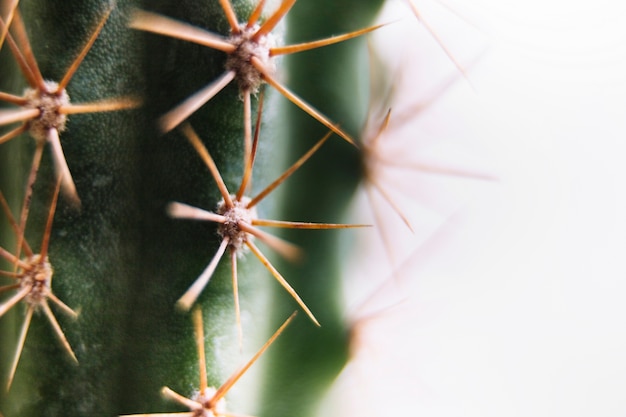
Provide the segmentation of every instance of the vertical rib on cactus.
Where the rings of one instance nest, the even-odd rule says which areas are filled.
[[[78,367],[59,346],[54,333],[35,313],[10,392],[0,392],[0,409],[4,416],[113,415],[116,411],[124,341],[131,291],[130,284],[136,272],[132,263],[138,252],[138,233],[133,227],[139,219],[136,199],[139,175],[135,161],[138,157],[137,139],[145,129],[145,118],[133,110],[94,114],[73,114],[68,117],[67,129],[60,138],[82,205],[80,213],[70,207],[66,199],[59,199],[49,242],[49,256],[54,269],[54,293],[79,314],[76,320],[68,321],[60,315],[59,323],[79,362]],[[114,4],[108,1],[32,1],[20,1],[20,8],[38,66],[44,79],[61,80],[93,32],[94,25]],[[66,88],[75,103],[86,103],[123,95],[143,93],[138,38],[127,35],[122,4],[118,3]],[[14,164],[1,166],[1,185],[16,213],[21,209],[35,145],[29,138],[18,138],[0,146],[4,158],[14,159]],[[37,241],[44,229],[51,194],[56,182],[50,150],[45,148],[32,194],[33,200],[27,223],[26,237],[31,242]],[[1,319],[21,323],[26,309],[16,308]],[[18,332],[12,331],[1,336],[2,343],[15,344]],[[3,355],[0,371],[3,382],[8,374],[9,360]],[[22,85],[12,83],[2,87],[20,93]],[[6,182],[15,182],[14,190],[4,189]],[[2,60],[14,59],[3,51]]]
[[[310,416],[314,414],[320,398],[343,366],[348,357],[347,332],[338,298],[341,259],[345,254],[338,241],[339,235],[331,232],[306,236],[298,231],[288,231],[285,238],[302,246],[306,256],[301,265],[281,265],[286,276],[298,278],[293,282],[323,325],[320,329],[304,325],[299,326],[286,335],[287,342],[270,354],[271,361],[266,370],[266,382],[262,388],[264,402],[261,417],[284,417],[292,415],[292,410],[297,409],[299,416]],[[342,129],[356,137],[365,115],[367,68],[364,39],[356,39],[338,45],[292,56],[287,59],[290,77],[290,86],[314,106],[323,106],[330,118],[341,121]],[[329,141],[305,170],[296,174],[283,195],[283,218],[304,217],[313,221],[340,221],[358,183],[360,172],[358,150],[341,141]],[[349,27],[369,25],[381,1],[341,1],[322,0],[313,2],[300,1],[292,9],[289,24],[289,43],[324,37],[329,33],[342,33]],[[290,105],[286,109],[288,116],[289,136],[298,138],[289,149],[295,155],[301,154],[323,133],[323,129]],[[290,308],[277,297],[273,308],[277,318],[283,317]]]

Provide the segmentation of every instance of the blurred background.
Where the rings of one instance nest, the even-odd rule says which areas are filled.
[[[382,232],[363,231],[348,274],[344,292],[354,326],[353,360],[342,373],[319,415],[362,416],[399,415],[430,416],[626,416],[626,200],[623,183],[626,178],[626,2],[607,0],[589,1],[535,0],[414,1],[423,18],[467,74],[464,78],[425,26],[413,17],[406,0],[388,1],[379,21],[398,21],[373,36],[373,47],[394,78],[393,94],[383,88],[372,98],[371,127],[365,129],[364,137],[374,137],[387,109],[392,109],[388,127],[375,143],[373,154],[379,160],[372,176],[413,226],[413,234],[373,183],[354,206],[356,219],[378,224]],[[428,171],[435,168],[469,176],[441,175]]]

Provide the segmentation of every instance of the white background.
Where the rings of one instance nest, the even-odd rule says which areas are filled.
[[[468,81],[461,79],[409,122],[398,127],[393,117],[413,104],[429,98],[441,83],[457,72],[429,33],[410,15],[405,1],[391,1],[380,21],[403,19],[375,35],[384,60],[405,69],[394,79],[402,85],[394,96],[391,122],[379,152],[401,163],[410,160],[494,175],[495,181],[447,178],[384,166],[376,173],[411,222],[416,232],[412,235],[380,197],[373,204],[364,197],[355,207],[355,216],[373,222],[371,206],[383,217],[398,273],[391,280],[385,249],[376,233],[362,232],[371,238],[357,252],[345,290],[355,328],[353,362],[344,370],[320,415],[350,416],[551,416],[626,416],[626,202],[624,182],[626,175],[626,7],[625,1],[499,0],[447,1],[456,14],[431,0],[416,3],[423,16],[459,62],[467,67]],[[381,283],[387,283],[383,292],[373,290]]]

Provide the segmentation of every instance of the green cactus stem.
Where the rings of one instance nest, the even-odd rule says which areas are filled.
[[[163,386],[190,398],[200,377],[189,312],[177,310],[176,303],[205,268],[221,244],[217,226],[208,222],[184,221],[167,216],[167,206],[174,201],[215,212],[222,196],[208,168],[179,126],[164,132],[159,121],[188,97],[235,67],[223,51],[133,28],[138,10],[164,16],[225,36],[234,28],[233,17],[250,16],[258,4],[252,0],[232,0],[233,15],[225,14],[225,1],[211,0],[146,1],[70,0],[22,0],[19,7],[37,64],[46,80],[60,81],[104,14],[111,13],[66,88],[70,104],[128,97],[142,97],[143,107],[122,106],[111,111],[69,115],[59,140],[81,204],[79,209],[68,194],[60,194],[50,238],[49,257],[54,273],[53,292],[78,314],[75,320],[59,317],[60,326],[79,363],[74,363],[45,322],[35,313],[11,389],[0,394],[0,412],[4,417],[93,416],[178,412],[184,409],[161,396]],[[297,160],[331,129],[337,134],[284,184],[280,200],[273,193],[258,206],[259,217],[309,222],[340,222],[360,174],[358,149],[351,143],[363,120],[366,102],[363,39],[355,39],[277,60],[275,74],[259,70],[266,98],[249,195],[254,196],[280,174],[283,165]],[[324,391],[344,364],[347,356],[346,330],[336,296],[343,250],[337,244],[338,231],[292,231],[282,236],[304,249],[305,261],[296,265],[271,260],[320,321],[321,329],[300,315],[254,383],[232,395],[230,408],[265,416],[311,416]],[[243,339],[238,333],[234,306],[231,261],[224,259],[197,298],[203,309],[208,385],[218,386],[267,335],[273,318],[284,317],[299,306],[250,252],[237,261]],[[228,190],[237,190],[251,163],[251,145],[258,105],[255,89],[239,80],[228,84],[182,119],[194,130],[212,157]],[[299,43],[365,28],[382,1],[287,0],[278,3],[290,20],[289,39]],[[0,188],[15,214],[21,212],[37,143],[26,133],[0,145]],[[54,162],[51,147],[39,147],[43,152],[24,233],[28,242],[38,242],[45,228],[49,205],[58,177],[67,178]],[[20,303],[0,318],[0,376],[5,382],[26,306]],[[27,85],[6,43],[0,52],[0,90],[19,96]],[[0,246],[9,250],[17,245],[4,218]],[[275,35],[277,45],[282,45],[282,15]],[[1,0],[0,13],[14,2]],[[11,262],[2,262],[1,270],[12,271]],[[301,108],[281,99],[275,88]],[[350,35],[341,41],[374,30],[368,29]],[[14,126],[1,126],[0,135]]]

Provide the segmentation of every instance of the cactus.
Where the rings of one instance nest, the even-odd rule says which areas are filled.
[[[218,250],[224,252],[228,243],[213,224],[169,218],[207,216],[223,224],[225,213],[212,214],[219,202],[237,190],[236,202],[244,201],[243,194],[255,196],[282,172],[278,167],[299,161],[278,195],[271,193],[258,208],[260,218],[287,219],[293,223],[265,222],[270,226],[289,226],[279,239],[256,233],[260,241],[289,254],[296,244],[305,256],[297,263],[268,260],[249,239],[245,242],[253,251],[238,258],[238,250],[231,250],[231,262],[216,262],[210,283],[191,297],[203,307],[208,386],[218,386],[266,337],[265,333],[299,305],[321,324],[319,328],[301,315],[284,335],[252,383],[229,399],[229,411],[265,416],[312,415],[322,395],[347,360],[348,332],[337,297],[340,262],[345,253],[337,241],[342,230],[302,231],[297,228],[341,229],[347,204],[361,176],[360,154],[355,139],[365,113],[363,86],[366,82],[363,39],[353,39],[374,29],[367,26],[382,1],[280,1],[274,13],[259,14],[263,1],[190,0],[145,2],[93,0],[1,0],[0,100],[8,104],[0,110],[0,190],[6,198],[2,228],[3,279],[0,349],[2,383],[11,384],[0,395],[0,413],[5,416],[69,416],[174,413],[182,409],[161,396],[163,386],[190,399],[198,385],[198,361],[189,314],[174,307]],[[252,83],[238,79],[239,67],[224,57],[230,46],[217,50],[192,42],[147,32],[163,15],[166,23],[178,22],[228,37],[242,17],[252,16],[278,31],[278,44],[298,44],[342,33],[348,35],[324,43],[338,43],[278,60],[276,74],[251,58],[257,76],[278,91]],[[43,241],[55,279],[49,289],[76,317],[60,315],[51,332],[37,306],[15,295],[14,275],[29,269],[16,259],[33,252],[26,244]],[[41,114],[41,105],[25,106],[21,94],[28,85],[62,101],[54,104],[54,114],[67,115],[67,120],[54,120],[34,134],[32,119]],[[269,268],[293,297],[276,285],[265,267]],[[14,378],[10,375],[15,351],[20,352]],[[289,21],[286,39],[280,39],[285,14]],[[29,329],[22,349],[19,328]],[[41,84],[43,80],[54,80],[63,88]],[[224,183],[216,188],[214,179],[217,170]],[[263,112],[259,109],[259,95],[266,95]],[[200,89],[203,100],[187,99]],[[273,50],[276,55],[304,48]],[[25,56],[20,68],[17,50]]]

